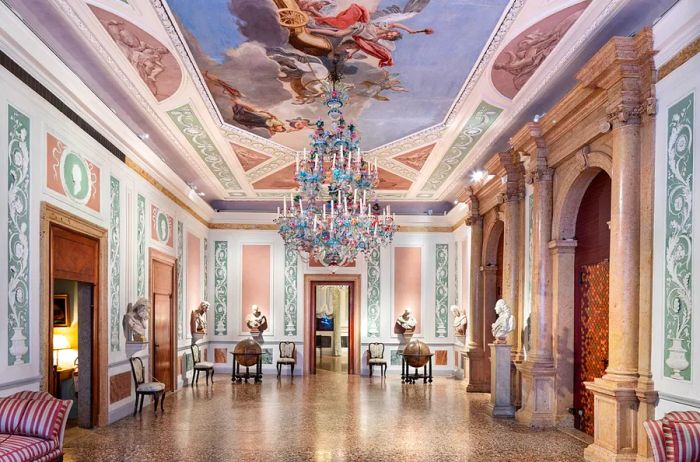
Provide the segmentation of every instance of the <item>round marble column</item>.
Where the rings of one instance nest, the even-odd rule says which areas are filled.
[[[519,311],[519,295],[520,249],[521,243],[520,196],[507,197],[503,205],[504,213],[504,227],[503,248],[502,297],[510,307],[516,319],[515,325],[516,329],[508,335],[507,342],[514,347],[515,356],[522,355],[522,317]]]
[[[467,220],[467,224],[470,228],[469,293],[469,312],[468,327],[469,339],[467,355],[468,361],[468,367],[465,373],[468,381],[467,392],[488,392],[490,371],[488,362],[484,351],[483,318],[482,306],[480,302],[481,292],[480,270],[483,229],[483,220],[478,211],[478,202],[474,196],[471,200],[472,215]]]

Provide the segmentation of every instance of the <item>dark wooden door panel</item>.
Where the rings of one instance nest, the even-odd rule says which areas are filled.
[[[51,229],[53,277],[57,278],[97,284],[98,278],[98,266],[97,261],[99,253],[99,241],[53,225]]]
[[[170,312],[172,300],[170,295],[154,294],[154,313],[155,311],[154,324],[155,378],[159,381],[165,384],[167,390],[172,390],[172,378],[171,361],[172,357],[171,342],[171,325]]]

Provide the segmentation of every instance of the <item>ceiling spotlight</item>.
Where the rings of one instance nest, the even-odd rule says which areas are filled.
[[[459,202],[459,200],[455,199],[453,202],[454,205],[457,205]]]
[[[546,112],[541,114],[536,114],[533,118],[533,122],[538,123],[541,119],[543,117],[546,115]]]
[[[471,182],[474,183],[479,183],[483,181],[487,176],[487,172],[483,170],[476,170],[471,173]]]
[[[150,135],[147,133],[143,133],[139,135],[138,135],[140,139],[144,140],[144,141],[150,138]]]
[[[189,196],[190,200],[194,200],[197,196],[201,197],[205,196],[205,193],[198,190],[197,186],[192,183],[187,184],[190,189],[188,193],[188,198]]]

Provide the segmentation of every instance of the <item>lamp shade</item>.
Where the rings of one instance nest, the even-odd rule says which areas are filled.
[[[70,348],[70,344],[66,336],[59,334],[55,334],[53,337],[53,350],[59,350],[68,349]]]

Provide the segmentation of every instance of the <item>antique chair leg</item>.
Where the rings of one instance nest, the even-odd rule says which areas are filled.
[[[292,364],[291,367],[291,374],[292,378],[294,376],[294,372],[295,364]]]
[[[145,394],[141,394],[140,398],[139,409],[139,413],[143,412],[142,411]]]
[[[157,413],[158,403],[159,397],[159,393],[157,393],[153,395],[154,399],[154,415],[158,414]]]
[[[164,392],[163,390],[162,395],[160,400],[161,412],[165,411],[164,410],[164,401],[166,394],[165,390]]]
[[[137,392],[135,399],[134,406],[134,410],[133,415],[135,416],[137,412],[139,399],[139,395]]]

